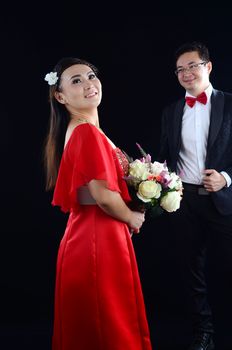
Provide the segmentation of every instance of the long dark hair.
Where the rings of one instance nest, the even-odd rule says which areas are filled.
[[[63,72],[68,68],[73,65],[79,64],[83,64],[89,66],[94,72],[96,74],[98,73],[97,68],[93,65],[85,60],[73,57],[63,57],[57,64],[52,71],[57,73],[58,80],[57,80],[56,84],[50,86],[49,91],[50,115],[47,134],[45,141],[44,150],[44,163],[46,178],[46,190],[50,190],[54,188],[56,181],[58,173],[59,166],[61,159],[63,151],[66,130],[70,119],[69,113],[63,104],[61,104],[56,100],[55,95],[55,91],[62,91],[60,79]]]

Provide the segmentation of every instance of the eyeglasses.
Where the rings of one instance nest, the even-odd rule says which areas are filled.
[[[188,72],[193,73],[197,71],[201,65],[204,65],[208,63],[208,62],[205,61],[203,62],[191,64],[186,68],[179,68],[175,70],[175,74],[177,75],[184,74],[186,72]]]

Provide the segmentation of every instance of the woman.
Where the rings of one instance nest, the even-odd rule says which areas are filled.
[[[62,211],[70,213],[65,232],[58,251],[55,299],[55,313],[53,339],[53,350],[131,350],[144,350],[151,349],[149,333],[144,304],[135,256],[129,230],[138,232],[144,220],[144,214],[130,210],[127,205],[130,199],[123,176],[127,171],[128,163],[123,154],[103,132],[99,127],[98,110],[102,95],[101,84],[97,76],[97,70],[91,63],[75,58],[64,58],[59,61],[52,72],[45,76],[50,86],[50,97],[51,109],[50,126],[46,142],[45,155],[47,179],[47,189],[54,188],[53,205],[60,206]]]

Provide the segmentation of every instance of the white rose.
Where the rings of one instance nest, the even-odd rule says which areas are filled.
[[[172,191],[173,192],[168,192],[161,200],[160,204],[162,208],[169,212],[171,212],[175,211],[180,208],[180,202],[182,198],[180,192]]]
[[[146,163],[144,163],[139,160],[135,160],[134,162],[130,163],[129,174],[138,179],[142,180],[146,180],[149,175],[150,175],[148,169],[148,164]]]
[[[179,176],[174,172],[173,172],[168,176],[170,176],[169,179],[170,182],[168,183],[168,187],[172,189],[174,188],[178,190],[182,188],[182,182]]]
[[[152,174],[156,176],[160,174],[162,172],[167,170],[166,167],[165,163],[161,163],[156,161],[152,163],[151,162],[151,166]]]
[[[137,195],[142,201],[146,202],[150,202],[151,200],[151,198],[159,198],[161,193],[162,188],[160,184],[155,182],[156,181],[147,180],[149,181],[145,181],[141,182],[138,188],[138,192]]]

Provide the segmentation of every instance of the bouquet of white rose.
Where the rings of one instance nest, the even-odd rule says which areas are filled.
[[[145,152],[139,144],[137,144],[143,158],[134,160],[126,155],[129,161],[128,175],[124,177],[127,183],[129,192],[132,199],[132,204],[134,204],[134,208],[143,211],[147,210],[153,216],[161,215],[164,211],[173,212],[180,208],[180,204],[182,197],[183,188],[181,178],[176,173],[169,170],[166,162],[162,163],[156,161],[152,162],[150,155]]]

